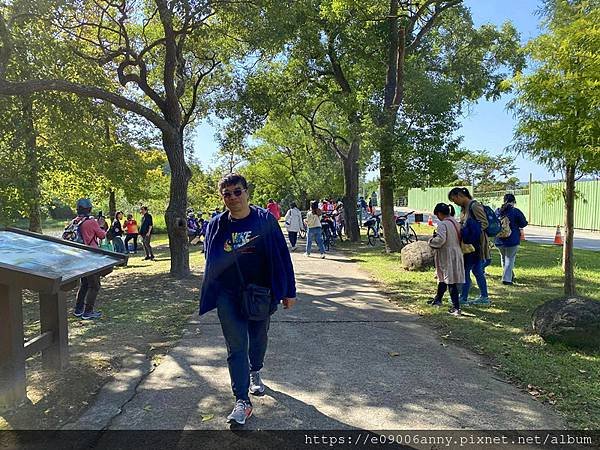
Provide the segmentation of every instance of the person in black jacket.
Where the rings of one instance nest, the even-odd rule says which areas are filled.
[[[112,241],[113,247],[115,252],[121,253],[125,253],[125,247],[124,243],[122,239],[123,233],[123,229],[121,221],[123,217],[123,212],[119,211],[116,214],[110,229],[110,234]]]
[[[142,220],[140,228],[140,234],[143,239],[143,244],[146,256],[144,259],[147,260],[154,260],[153,250],[150,244],[153,227],[153,219],[146,206],[141,206],[140,212],[142,215]]]

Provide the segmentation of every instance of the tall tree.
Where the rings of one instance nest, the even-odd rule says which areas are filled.
[[[462,155],[455,167],[459,183],[472,186],[477,190],[491,191],[504,189],[510,186],[514,185],[514,175],[517,169],[512,156],[503,155],[497,156],[493,156],[485,151],[473,151],[463,150]]]
[[[247,163],[242,170],[252,179],[257,181],[252,198],[264,204],[270,197],[277,198],[286,208],[293,200],[299,207],[308,209],[309,202],[326,196],[341,197],[344,190],[344,178],[340,168],[341,163],[335,154],[324,148],[322,143],[313,139],[305,121],[299,117],[288,118],[280,117],[271,117],[264,126],[254,135],[256,145],[250,149]]]
[[[60,40],[68,42],[76,54],[86,61],[94,61],[120,83],[120,88],[110,85],[86,84],[85,80],[39,78],[26,80],[7,78],[7,67],[13,55],[12,26],[23,11],[4,6],[0,11],[0,95],[22,95],[34,92],[51,91],[71,92],[79,96],[100,99],[142,116],[160,130],[163,147],[167,156],[171,172],[170,199],[165,215],[171,252],[171,275],[182,278],[190,273],[188,243],[185,219],[188,185],[191,175],[185,159],[184,140],[186,129],[200,111],[198,99],[203,81],[220,65],[216,51],[210,47],[209,24],[216,8],[227,5],[228,1],[157,0],[146,2],[137,2],[132,0],[100,1],[86,0],[74,3],[51,2],[49,9],[40,14]],[[27,13],[39,14],[35,2],[18,4]]]
[[[387,52],[385,80],[383,84],[381,105],[375,120],[379,134],[380,179],[381,185],[382,223],[386,232],[386,248],[390,251],[398,251],[401,247],[399,237],[393,221],[394,189],[394,144],[396,127],[399,115],[403,111],[407,89],[407,69],[411,61],[426,42],[429,35],[435,32],[449,41],[445,71],[439,74],[449,76],[460,71],[469,74],[464,81],[463,100],[473,100],[485,94],[489,98],[496,98],[502,90],[501,82],[506,75],[497,70],[504,66],[514,69],[519,68],[522,62],[518,54],[516,31],[509,25],[505,25],[501,31],[487,25],[475,31],[467,10],[461,6],[462,0],[390,0],[388,9],[382,15],[387,25],[382,43]],[[463,61],[468,63],[464,68],[457,65]]]
[[[515,68],[523,59],[518,53],[518,38],[513,26],[505,25],[500,30],[488,24],[476,30],[467,9],[459,5],[461,0],[392,1],[387,4],[378,0],[308,0],[285,4],[264,0],[257,20],[267,31],[260,35],[263,45],[255,44],[258,49],[268,49],[276,54],[270,68],[261,66],[262,58],[257,58],[251,66],[262,70],[257,92],[273,93],[277,106],[285,103],[284,115],[301,114],[311,126],[315,138],[337,153],[348,169],[355,167],[363,154],[378,153],[387,250],[399,250],[400,244],[393,220],[393,199],[396,180],[409,180],[413,173],[427,173],[427,164],[435,165],[437,180],[443,168],[443,157],[431,157],[432,150],[443,156],[450,156],[456,145],[452,136],[462,105],[483,95],[494,96],[500,92],[500,81],[505,78],[502,67]],[[445,84],[452,84],[443,112],[442,103],[419,93],[428,91],[427,82],[439,93]],[[264,117],[270,111],[262,101],[249,104]],[[281,19],[280,8],[286,8],[290,12]],[[345,179],[358,180],[358,173]],[[440,111],[428,107],[434,102]],[[273,42],[284,41],[279,48]],[[421,121],[419,115],[428,117]]]
[[[511,105],[519,121],[515,131],[517,150],[534,158],[554,172],[563,174],[565,182],[563,194],[565,202],[565,242],[563,247],[564,291],[566,296],[576,295],[573,246],[574,226],[574,206],[576,194],[576,180],[585,175],[600,171],[600,2],[596,0],[554,0],[546,2],[545,20],[548,30],[525,47],[534,64],[534,73],[518,75],[514,81],[518,93]]]
[[[88,99],[78,99],[66,94],[54,93],[33,93],[17,98],[2,98],[3,112],[10,116],[0,122],[0,142],[0,153],[11,153],[24,156],[13,161],[17,176],[8,177],[18,195],[12,197],[13,206],[17,206],[20,216],[29,217],[29,230],[41,232],[41,210],[45,195],[40,186],[48,171],[58,169],[61,161],[76,162],[92,150],[93,146],[100,138],[94,127],[97,116],[102,115],[99,107]],[[51,74],[55,76],[87,77],[91,80],[102,81],[103,74],[89,64],[79,65],[66,47],[55,40],[42,21],[32,19],[18,21],[12,28],[12,40],[15,56],[7,67],[7,75],[18,80],[27,76],[37,77]],[[4,170],[0,177],[8,175]]]

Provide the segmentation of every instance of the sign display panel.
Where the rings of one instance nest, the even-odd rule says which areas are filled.
[[[86,250],[55,242],[13,232],[0,230],[0,263],[12,266],[16,269],[24,269],[35,272],[49,278],[61,278],[67,280],[75,278],[80,274],[90,272],[121,263],[119,258]]]

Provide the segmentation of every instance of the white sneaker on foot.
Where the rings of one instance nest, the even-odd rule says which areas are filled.
[[[250,394],[259,396],[264,394],[265,390],[265,386],[261,379],[260,372],[256,371],[256,372],[250,371],[250,383],[249,390]]]
[[[227,417],[227,423],[236,423],[240,425],[244,425],[246,421],[252,414],[252,407],[251,402],[239,399],[241,400],[237,400],[231,413]]]

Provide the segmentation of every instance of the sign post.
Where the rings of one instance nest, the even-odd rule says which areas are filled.
[[[25,360],[41,351],[43,367],[49,370],[62,370],[68,365],[68,331],[67,292],[75,288],[81,278],[95,274],[107,275],[116,266],[127,265],[127,255],[93,248],[43,235],[12,228],[0,229],[0,407],[13,407],[26,398],[26,383]],[[40,335],[24,343],[22,299],[22,289],[39,292],[40,324]]]

